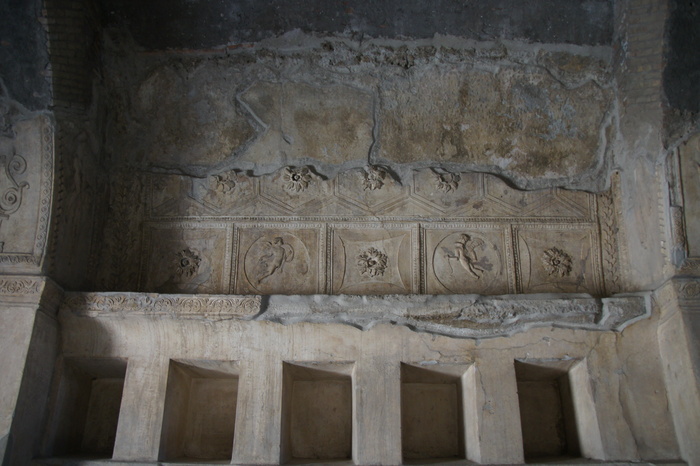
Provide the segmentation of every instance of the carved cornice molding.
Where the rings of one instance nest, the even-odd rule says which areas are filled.
[[[367,330],[378,324],[387,323],[406,326],[414,330],[461,338],[483,338],[512,335],[532,328],[551,326],[566,328],[604,331],[608,330],[621,331],[627,326],[650,315],[649,294],[625,295],[601,300],[582,294],[483,297],[475,295],[451,295],[437,296],[415,295],[361,296],[343,295],[339,296],[321,295],[292,296],[274,295],[264,302],[260,296],[194,295],[167,295],[136,293],[67,293],[61,309],[79,316],[98,318],[121,318],[135,316],[182,319],[225,320],[233,319],[267,321],[283,324],[310,323],[344,324]]]
[[[5,305],[14,306],[19,305],[38,306],[47,312],[52,313],[57,310],[63,298],[63,289],[47,277],[37,276],[0,276],[0,305]]]
[[[79,315],[98,317],[122,317],[130,315],[161,316],[167,316],[178,318],[228,319],[233,318],[250,319],[259,313],[261,306],[261,296],[197,295],[168,295],[133,293],[67,293],[61,308]]]
[[[665,313],[671,313],[676,310],[687,311],[700,311],[700,279],[696,278],[674,278],[661,285],[653,294],[653,298],[656,305]]]

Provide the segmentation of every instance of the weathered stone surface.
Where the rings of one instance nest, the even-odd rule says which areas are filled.
[[[257,82],[239,96],[265,129],[263,133],[251,148],[242,156],[238,158],[238,162],[253,162],[257,164],[272,164],[282,159],[297,164],[310,160],[328,164],[340,164],[346,161],[366,159],[373,140],[374,117],[373,112],[373,96],[358,89],[343,85],[321,86],[290,82],[282,83]]]
[[[163,67],[155,69],[133,92],[133,122],[126,137],[134,144],[128,149],[140,160],[146,160],[157,166],[171,167],[185,164],[211,166],[223,161],[253,137],[255,131],[235,106],[235,87],[243,77],[234,70],[222,68],[215,62],[205,63],[191,69],[177,67]]]
[[[526,6],[515,0],[501,0],[484,3],[455,3],[440,1],[429,6],[419,0],[352,0],[339,5],[318,1],[297,0],[291,1],[273,0],[263,4],[251,3],[229,5],[210,1],[199,2],[197,8],[185,1],[153,1],[146,6],[136,1],[100,0],[107,19],[114,21],[115,17],[127,21],[132,33],[142,46],[151,49],[184,48],[211,48],[231,43],[252,42],[275,37],[296,29],[323,35],[329,34],[397,38],[430,38],[437,34],[446,34],[478,40],[519,39],[524,41],[584,44],[609,44],[612,38],[613,26],[613,8],[610,0],[595,0],[582,4],[576,1],[536,0]]]
[[[573,89],[568,88],[545,71],[508,67],[493,69],[474,68],[461,70],[427,69],[417,70],[406,77],[387,82],[382,88],[381,99],[380,158],[401,163],[432,161],[445,163],[468,164],[525,178],[560,178],[576,176],[596,168],[602,156],[600,130],[609,110],[611,95],[592,82],[583,83]]]
[[[635,321],[650,316],[650,303],[644,296],[619,297],[604,303],[584,295],[557,295],[525,297],[480,297],[472,295],[452,295],[448,297],[414,296],[397,296],[369,297],[347,296],[333,297],[313,296],[305,297],[299,296],[283,298],[274,296],[263,306],[261,315],[255,319],[290,324],[301,322],[328,323],[343,323],[367,330],[380,323],[390,322],[396,325],[404,325],[414,330],[464,338],[480,338],[509,335],[527,330],[534,327],[553,325],[560,327],[606,330],[624,328],[628,321]]]

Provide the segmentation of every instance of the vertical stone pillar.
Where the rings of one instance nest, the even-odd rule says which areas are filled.
[[[655,300],[661,311],[661,321],[658,328],[659,349],[662,359],[670,409],[682,458],[690,464],[700,464],[700,392],[700,279],[674,279],[661,287],[655,293]]]
[[[361,358],[356,364],[354,383],[355,423],[354,428],[353,457],[356,464],[396,465],[402,463],[401,438],[401,376],[400,361],[376,357]]]
[[[12,276],[0,276],[0,283],[0,375],[0,457],[0,465],[28,464],[37,451],[43,426],[45,409],[57,353],[59,332],[55,317],[56,311],[62,297],[62,290],[50,280],[42,277]]]
[[[283,363],[277,354],[261,354],[256,357],[242,363],[239,381],[238,404],[232,461],[233,464],[279,464],[281,452],[283,369]]]
[[[113,458],[117,460],[134,461],[157,461],[159,452],[169,365],[169,358],[161,356],[144,359],[129,358],[124,386],[114,449]]]
[[[480,443],[478,450],[469,453],[469,459],[483,464],[496,463],[503,464],[524,463],[524,458],[519,406],[518,402],[516,377],[513,358],[509,357],[492,357],[481,359],[477,362],[476,368],[477,392],[477,404],[479,424]]]

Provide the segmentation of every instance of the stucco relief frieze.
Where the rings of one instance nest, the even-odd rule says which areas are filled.
[[[139,202],[132,191],[124,190],[134,212],[143,212],[142,244],[134,254],[141,257],[138,290],[176,293],[299,294],[330,293],[384,294],[389,293],[477,293],[485,295],[513,293],[584,292],[599,296],[619,290],[619,258],[616,195],[613,191],[597,194],[550,189],[525,192],[512,188],[495,176],[479,173],[454,173],[432,168],[414,170],[400,180],[393,172],[369,176],[381,167],[353,168],[326,179],[308,167],[290,167],[260,177],[230,169],[200,179],[177,175],[147,175],[146,197]],[[138,216],[124,219],[131,230],[140,221]],[[112,258],[121,255],[119,244],[110,244]],[[382,182],[374,189],[364,188],[371,180]]]
[[[170,295],[149,295],[137,293],[67,293],[61,308],[80,315],[118,317],[127,314],[134,314],[154,316],[172,316],[180,318],[213,318],[217,317],[226,318],[234,317],[243,318],[251,318],[260,312],[261,300],[259,296],[212,296],[202,295],[192,296]]]
[[[54,149],[53,145],[54,127],[50,120],[44,116],[37,117],[17,122],[13,126],[13,138],[0,137],[0,269],[10,272],[38,272],[46,254],[49,224],[51,216],[54,172]]]

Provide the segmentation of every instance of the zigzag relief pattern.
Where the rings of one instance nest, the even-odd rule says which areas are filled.
[[[533,191],[521,191],[510,187],[496,176],[482,173],[455,173],[434,169],[415,170],[404,184],[383,167],[369,166],[339,173],[334,179],[325,179],[308,167],[286,167],[272,174],[253,177],[234,170],[203,178],[168,175],[151,175],[150,214],[152,218],[207,217],[316,216],[336,217],[355,216],[403,217],[490,218],[511,217],[560,218],[590,221],[595,218],[594,195],[589,193],[552,189]]]
[[[516,293],[576,292],[601,296],[619,288],[618,266],[608,256],[616,252],[615,209],[607,208],[616,192],[596,194],[555,189],[527,192],[512,189],[495,176],[477,173],[452,173],[435,169],[416,170],[404,185],[381,166],[350,170],[326,180],[308,167],[289,167],[269,175],[254,177],[231,171],[201,179],[170,175],[149,175],[141,242],[141,261],[137,275],[139,290],[149,292],[223,294],[470,294],[493,295]],[[120,255],[116,247],[109,254]]]

